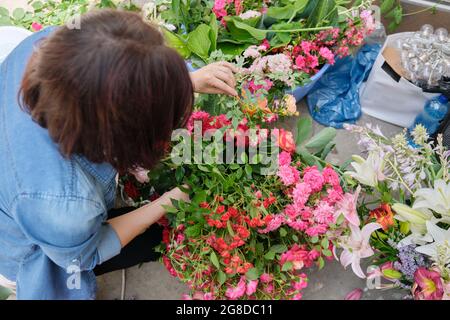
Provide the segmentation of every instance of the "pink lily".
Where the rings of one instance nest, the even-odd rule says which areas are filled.
[[[353,290],[347,294],[344,300],[360,300],[363,294],[363,290],[359,288]]]
[[[441,278],[441,276],[438,272],[434,271],[421,267],[415,272],[414,277],[415,282],[412,289],[412,292],[416,300],[441,300],[444,294],[444,290]]]
[[[344,249],[341,254],[340,259],[341,263],[345,268],[351,264],[353,272],[360,278],[364,278],[366,277],[360,266],[360,260],[372,256],[374,252],[369,243],[370,237],[373,232],[383,227],[377,223],[369,223],[360,230],[359,227],[350,224],[350,228],[351,232],[350,236],[345,239],[342,245]]]
[[[360,225],[360,221],[357,212],[357,202],[361,188],[359,184],[354,194],[347,193],[343,196],[342,200],[339,201],[337,205],[337,209],[334,216],[335,220],[339,217],[339,215],[343,214],[345,218],[351,225],[358,226]]]

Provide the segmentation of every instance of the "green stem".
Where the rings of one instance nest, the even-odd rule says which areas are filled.
[[[259,29],[259,31],[262,31],[268,33],[272,32],[277,33],[288,33],[301,32],[314,31],[329,30],[334,28],[331,26],[326,26],[328,27],[324,27],[306,28],[299,29],[281,30],[263,30]]]
[[[415,15],[421,13],[428,11],[432,11],[436,9],[436,6],[432,6],[432,7],[427,8],[413,12],[405,14],[403,14],[403,17]]]

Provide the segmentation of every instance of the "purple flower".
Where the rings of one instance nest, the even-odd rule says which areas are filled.
[[[428,267],[428,264],[423,255],[415,251],[415,245],[406,245],[408,246],[403,246],[398,249],[398,255],[399,261],[394,264],[394,267],[400,271],[405,277],[409,281],[414,281],[414,275],[418,268],[423,267]]]

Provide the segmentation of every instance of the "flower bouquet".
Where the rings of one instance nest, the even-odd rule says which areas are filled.
[[[217,0],[209,1],[187,2],[182,9],[172,1],[172,6],[168,8],[170,14],[163,15],[173,27],[166,31],[168,42],[174,47],[187,59],[192,61],[194,65],[201,66],[208,62],[210,57],[218,51],[230,61],[238,61],[245,69],[247,76],[247,87],[251,89],[262,88],[274,96],[282,96],[287,89],[292,89],[306,85],[325,65],[334,64],[336,58],[349,55],[352,49],[361,45],[365,36],[373,31],[375,24],[371,13],[368,9],[372,1],[358,1],[346,8],[348,1],[320,0],[274,1]],[[203,12],[203,19],[194,19],[188,13],[195,10]],[[209,6],[213,8],[210,16],[207,15]]]
[[[322,268],[327,260],[333,259],[333,253],[341,237],[346,233],[351,220],[356,211],[355,196],[345,190],[346,184],[341,185],[340,171],[324,160],[333,147],[334,129],[328,128],[311,138],[311,119],[300,117],[296,134],[281,128],[267,129],[266,123],[238,110],[233,113],[213,115],[199,109],[191,116],[186,130],[175,134],[170,157],[149,173],[130,175],[123,178],[123,189],[127,199],[135,204],[145,203],[154,199],[167,188],[185,184],[191,197],[190,203],[173,201],[173,206],[166,208],[168,212],[167,218],[159,222],[164,226],[163,243],[160,248],[163,263],[172,275],[189,285],[191,292],[186,298],[195,299],[300,299],[308,281],[305,271],[314,265]]]
[[[358,209],[366,227],[376,224],[378,229],[373,235],[370,241],[376,252],[372,259],[375,265],[369,274],[368,278],[376,280],[375,287],[380,288],[398,287],[408,289],[414,299],[440,300],[450,298],[450,152],[443,147],[441,135],[435,142],[430,142],[425,128],[419,125],[409,134],[403,132],[390,139],[386,138],[377,128],[349,126],[346,128],[361,135],[360,144],[368,154],[366,159],[354,155],[352,164],[354,170],[346,172],[351,183],[358,184],[364,194],[363,202]],[[341,262],[345,265],[351,264],[357,276],[364,277],[356,265],[357,259],[371,256],[374,252],[367,246],[366,254],[357,256],[344,253],[341,257]],[[349,252],[353,252],[359,248],[355,243],[349,243]],[[387,280],[389,284],[382,284],[381,279]]]

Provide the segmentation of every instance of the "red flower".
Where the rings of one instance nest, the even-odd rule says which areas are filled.
[[[124,191],[131,199],[135,200],[139,198],[140,194],[138,189],[134,186],[132,182],[128,181],[127,181],[124,186]]]
[[[154,192],[149,198],[149,200],[153,202],[154,201],[158,199],[159,197],[160,199],[160,195],[156,192]]]
[[[218,207],[216,211],[217,214],[222,214],[225,210],[225,206],[222,205]]]
[[[164,228],[162,234],[162,242],[165,244],[170,244],[170,230],[168,228]]]
[[[43,26],[39,23],[37,22],[33,22],[31,26],[32,30],[36,32],[42,30]]]

